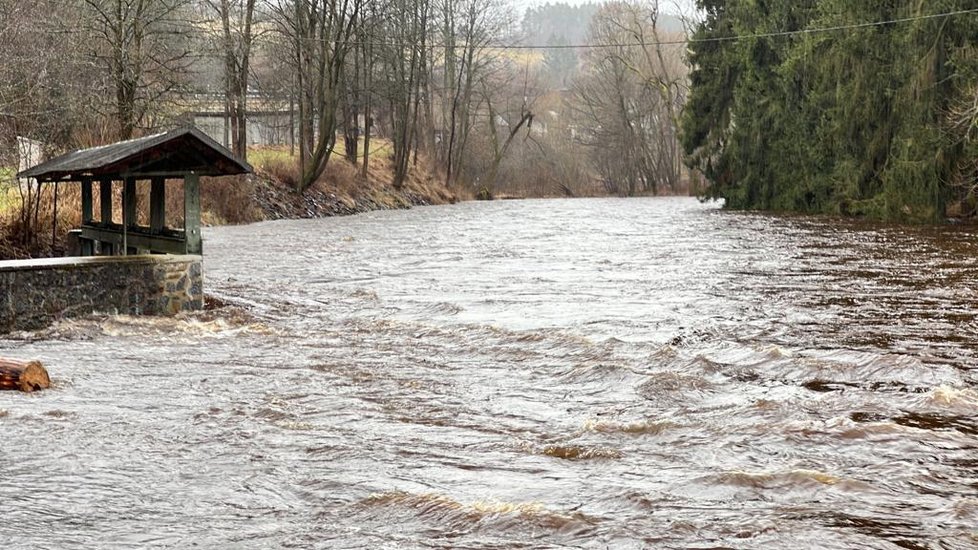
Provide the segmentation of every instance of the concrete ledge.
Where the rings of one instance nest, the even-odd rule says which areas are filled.
[[[94,265],[105,264],[122,264],[131,263],[158,264],[162,262],[178,262],[201,261],[201,256],[191,255],[131,255],[129,256],[100,256],[78,257],[49,258],[37,259],[0,261],[0,273],[8,271],[51,269],[62,269],[83,268]]]
[[[134,256],[78,257],[0,262],[0,332],[41,328],[59,319],[82,316],[97,312],[112,314],[123,313],[135,315],[171,315],[183,311],[203,309],[202,265],[200,256],[142,255]]]

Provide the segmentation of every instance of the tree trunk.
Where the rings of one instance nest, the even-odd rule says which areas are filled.
[[[370,140],[373,123],[371,109],[371,97],[368,90],[365,95],[364,116],[364,137],[363,150],[362,175],[365,179],[368,175],[370,152]],[[372,70],[372,64],[370,64],[367,71]]]
[[[46,389],[50,387],[50,378],[42,364],[36,361],[26,362],[0,358],[0,390],[16,390],[24,392],[31,392],[35,390]]]
[[[363,73],[363,86],[364,108],[363,112],[364,120],[364,131],[363,154],[362,166],[361,171],[362,177],[366,179],[368,176],[370,152],[370,141],[373,123],[372,118],[371,104],[372,96],[372,77],[374,69],[374,60],[373,49],[368,40],[369,36],[366,32],[361,31],[360,40],[361,38],[362,56],[365,67]]]

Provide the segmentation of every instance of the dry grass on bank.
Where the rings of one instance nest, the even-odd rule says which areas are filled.
[[[313,217],[348,214],[380,209],[406,208],[414,205],[451,203],[458,201],[459,193],[446,189],[441,178],[432,170],[426,160],[422,158],[412,167],[407,180],[399,190],[392,186],[393,175],[390,142],[374,138],[371,146],[372,151],[366,175],[362,174],[362,161],[355,166],[345,160],[342,145],[338,144],[321,179],[300,195],[294,192],[298,185],[299,177],[296,160],[287,148],[265,148],[249,152],[249,159],[261,184],[256,190],[256,200],[267,217],[271,219]]]
[[[359,169],[344,160],[342,148],[334,154],[322,179],[301,195],[295,191],[299,182],[297,161],[286,148],[265,148],[249,151],[249,160],[255,168],[255,175],[224,178],[204,178],[201,185],[202,221],[205,225],[241,224],[270,219],[318,217],[349,214],[380,209],[406,208],[414,205],[451,203],[458,200],[459,193],[448,190],[423,159],[419,159],[401,190],[393,188],[389,146],[381,140],[375,140],[368,171],[364,178]],[[64,238],[69,230],[81,224],[81,186],[77,183],[58,184],[57,217],[55,221],[54,184],[43,184],[36,220],[25,226],[21,218],[22,201],[21,190],[12,170],[0,168],[0,260],[64,255]],[[172,227],[183,227],[183,190],[181,180],[168,180],[167,185],[167,224]],[[137,209],[140,225],[149,225],[149,182],[137,182]],[[117,182],[113,187],[113,221],[122,220],[121,204],[122,185]],[[93,209],[97,218],[100,211],[99,194],[96,184]]]
[[[55,214],[54,185],[44,185],[36,213],[25,218],[22,214],[22,202],[21,193],[13,180],[0,181],[0,259],[13,259],[62,255],[64,250],[64,235],[70,229],[80,224],[81,215],[80,211],[81,197],[80,188],[76,185],[58,185],[57,218]]]

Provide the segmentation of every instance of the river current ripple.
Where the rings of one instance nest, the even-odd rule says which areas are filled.
[[[973,229],[882,226],[823,219],[731,213],[686,198],[473,203],[335,218],[207,229],[205,236],[206,290],[220,302],[216,309],[175,319],[94,316],[0,339],[0,355],[42,359],[53,373],[55,388],[35,395],[0,394],[0,548],[681,548],[978,549],[978,240]]]

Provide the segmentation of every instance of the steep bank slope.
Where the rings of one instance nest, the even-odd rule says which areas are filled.
[[[416,205],[452,203],[460,200],[459,191],[446,188],[443,181],[423,158],[413,166],[406,183],[398,189],[393,186],[393,171],[389,155],[382,154],[386,149],[382,148],[371,157],[366,174],[362,174],[362,165],[354,166],[344,159],[341,152],[334,153],[321,180],[302,193],[297,192],[298,175],[296,158],[286,149],[268,148],[251,150],[248,157],[255,169],[255,175],[235,180],[215,180],[202,187],[203,192],[204,222],[213,225],[234,224],[273,219],[321,217],[352,214],[381,209],[407,208]]]
[[[389,160],[381,156],[371,161],[366,177],[339,156],[334,157],[322,179],[303,193],[296,192],[295,162],[281,151],[253,151],[250,155],[255,169],[255,175],[205,180],[201,186],[202,220],[205,225],[240,224],[272,219],[321,217],[353,214],[372,210],[406,208],[417,205],[443,204],[461,201],[460,192],[446,188],[441,178],[423,162],[416,164],[402,188],[391,185],[393,178]],[[66,251],[64,238],[69,230],[80,225],[81,200],[80,187],[76,185],[61,185],[55,214],[54,186],[45,185],[36,208],[26,220],[22,213],[22,196],[15,181],[9,177],[0,181],[0,260],[60,256]],[[167,193],[167,219],[179,226],[182,222],[182,193],[175,189]],[[140,184],[137,188],[137,209],[148,212],[148,186]],[[116,220],[121,219],[121,189],[116,189],[114,200]]]

